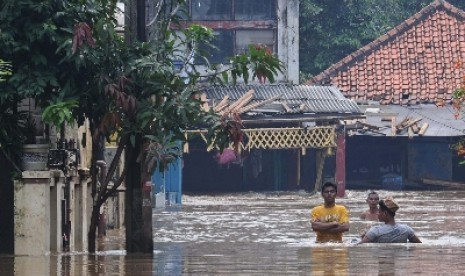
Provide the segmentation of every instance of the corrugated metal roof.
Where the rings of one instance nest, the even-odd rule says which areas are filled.
[[[429,137],[440,136],[444,137],[445,136],[464,136],[465,124],[464,120],[454,118],[454,111],[452,106],[438,107],[434,105],[396,106],[398,105],[378,105],[374,106],[361,106],[360,108],[364,111],[366,116],[366,121],[368,124],[380,127],[379,132],[386,134],[386,136],[392,136],[391,121],[383,121],[382,118],[391,117],[395,116],[397,124],[406,118],[417,119],[421,119],[418,124],[428,123],[429,125],[424,135]],[[397,134],[396,136],[408,136],[408,133]],[[368,108],[369,112],[365,112]]]
[[[214,104],[220,102],[227,94],[230,103],[238,99],[251,89],[254,89],[255,93],[250,103],[264,100],[279,96],[279,99],[272,103],[253,110],[251,112],[287,114],[329,114],[363,114],[354,101],[346,99],[336,87],[328,86],[290,85],[281,85],[247,85],[229,86],[219,87],[221,86],[210,87],[205,90],[208,99]],[[286,111],[285,105],[291,109]]]

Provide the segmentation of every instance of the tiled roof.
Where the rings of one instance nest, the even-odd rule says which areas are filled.
[[[238,99],[252,88],[255,92],[250,103],[266,100],[277,96],[280,97],[272,103],[253,109],[250,113],[275,114],[305,114],[322,115],[326,114],[353,115],[360,115],[361,111],[355,102],[345,98],[337,88],[330,86],[287,85],[240,85],[236,86],[216,86],[207,88],[205,91],[207,98],[213,105],[217,104],[227,95],[230,103]]]
[[[461,76],[465,74],[456,68],[456,64],[465,60],[465,13],[445,1],[437,0],[376,40],[353,53],[313,78],[307,84],[326,85],[333,85],[339,88],[346,97],[356,100],[375,100],[382,104],[397,104],[401,105],[427,103],[442,105],[451,101],[453,91],[460,85]]]

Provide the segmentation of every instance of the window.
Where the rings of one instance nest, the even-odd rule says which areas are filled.
[[[276,18],[276,9],[275,0],[235,0],[235,20],[272,20]]]
[[[275,39],[273,30],[238,30],[234,31],[230,30],[215,30],[215,38],[211,43],[217,48],[215,49],[210,48],[206,45],[199,45],[199,48],[212,64],[226,62],[226,58],[232,57],[233,55],[238,54],[246,53],[250,44],[256,45],[260,44],[265,46],[269,49],[274,52]],[[199,64],[204,62],[201,58],[197,58],[195,62]]]
[[[276,52],[275,42],[276,22],[263,22],[263,24],[258,24],[261,29],[254,29],[253,24],[245,21],[267,21],[272,20],[276,21],[277,15],[277,0],[188,0],[191,19],[195,21],[219,21],[206,24],[215,29],[216,38],[210,43],[217,47],[217,49],[210,49],[206,44],[198,46],[212,64],[227,62],[226,58],[231,57],[236,54],[247,53],[249,45],[261,45],[265,46],[273,52]],[[199,64],[204,62],[202,59],[197,57],[195,62]]]
[[[255,45],[259,44],[265,46],[273,52],[274,38],[274,34],[273,30],[236,30],[236,53],[245,53],[248,49],[248,45],[252,44]]]
[[[232,20],[232,0],[192,0],[192,20]]]
[[[164,0],[164,16],[167,17],[173,12],[173,10],[179,6],[176,15],[180,20],[188,20],[189,18],[189,8],[188,10],[189,5],[186,3],[180,3],[179,4],[177,0]],[[158,11],[158,4],[154,1],[147,1],[146,4],[146,16],[147,18],[146,23],[148,23],[152,21]]]
[[[272,20],[276,19],[276,0],[191,0],[191,10],[192,20]]]
[[[226,61],[225,59],[234,55],[233,31],[229,30],[215,30],[215,38],[212,40],[211,44],[217,48],[212,48],[205,45],[199,45],[199,47],[203,52],[202,54],[207,57],[210,63],[215,64],[221,63]],[[197,58],[195,63],[205,63],[201,58]]]

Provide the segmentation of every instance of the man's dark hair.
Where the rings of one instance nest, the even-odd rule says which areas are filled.
[[[395,212],[394,212],[387,207],[384,202],[384,200],[380,200],[378,204],[379,204],[381,210],[386,211],[393,217],[395,217]]]
[[[337,185],[331,182],[328,182],[324,183],[322,187],[321,192],[323,192],[326,187],[334,187],[334,188],[336,191],[337,193]]]
[[[368,199],[370,195],[378,195],[379,196],[377,192],[373,191],[372,191],[370,192],[369,192],[367,197]]]

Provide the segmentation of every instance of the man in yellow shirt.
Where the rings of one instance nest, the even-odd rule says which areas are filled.
[[[342,242],[343,232],[349,231],[349,213],[345,206],[335,204],[335,202],[337,191],[337,187],[335,183],[327,182],[323,185],[321,193],[324,200],[324,204],[313,208],[311,212],[311,222],[312,228],[316,233],[316,242]]]

